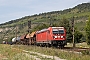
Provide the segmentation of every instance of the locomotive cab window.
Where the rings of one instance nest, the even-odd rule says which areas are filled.
[[[64,30],[59,30],[60,35],[61,34],[64,34]]]
[[[57,29],[53,29],[53,34],[64,34],[64,30]]]

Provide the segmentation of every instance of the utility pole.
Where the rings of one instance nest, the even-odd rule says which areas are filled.
[[[15,35],[16,33],[16,40],[17,38],[17,27],[16,25],[16,30]]]
[[[16,27],[16,32],[15,30],[16,38],[15,45],[17,42],[17,25]]]
[[[31,30],[30,31],[31,28],[31,21],[28,21],[28,32],[30,36]],[[28,46],[31,39],[29,38],[27,41]],[[31,44],[31,43],[30,42],[30,44]]]
[[[48,26],[52,27],[52,19],[51,21],[52,18],[50,16],[48,17],[50,21],[49,20],[50,25]]]
[[[31,21],[28,21],[28,33],[32,32],[30,31],[31,27]]]
[[[74,36],[74,17],[73,17],[72,21],[72,25],[73,33],[72,31],[73,37],[73,49],[75,47],[75,43]]]

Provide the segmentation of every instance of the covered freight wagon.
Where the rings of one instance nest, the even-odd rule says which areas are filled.
[[[32,34],[28,33],[26,37],[26,38],[28,41],[28,45],[34,45],[36,42],[36,34],[35,36],[36,31],[34,32],[30,33]]]

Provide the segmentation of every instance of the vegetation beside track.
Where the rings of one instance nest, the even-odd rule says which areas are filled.
[[[30,57],[28,56],[26,56],[25,52],[24,54],[22,50],[18,48],[14,48],[13,46],[9,45],[5,44],[7,45],[1,44],[0,45],[0,60],[30,60]],[[32,60],[34,60],[33,58]]]
[[[67,53],[65,50],[61,49],[49,48],[41,47],[33,46],[19,45],[8,45],[0,44],[0,59],[13,60],[31,60],[35,57],[31,58],[29,55],[36,56],[38,56],[36,54],[32,54],[28,53],[28,55],[22,50],[24,50],[28,51],[37,52],[43,54],[52,56],[56,56],[63,59],[72,60],[89,60],[90,59],[89,55],[90,57],[90,55],[85,54],[85,55],[78,53],[79,54],[76,53],[67,51]],[[49,59],[43,58],[39,56],[37,57],[39,57],[44,60],[51,60],[53,59]],[[1,57],[2,55],[2,59]]]
[[[90,45],[86,45],[88,44],[85,42],[81,43],[76,43],[75,46],[77,47],[86,48],[90,48]],[[66,47],[73,47],[73,43],[67,43]]]
[[[84,54],[78,53],[78,54],[74,52],[66,51],[62,49],[48,48],[43,47],[31,46],[23,46],[18,48],[23,49],[29,51],[34,51],[40,53],[44,53],[42,54],[49,55],[56,56],[63,59],[72,60],[89,60],[90,58],[89,56],[90,56],[90,55],[82,55]],[[28,48],[28,49],[27,50],[27,48]]]

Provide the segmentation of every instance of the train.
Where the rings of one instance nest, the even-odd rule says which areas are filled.
[[[63,27],[48,27],[48,28],[37,31],[31,33],[25,34],[21,36],[20,35],[20,40],[17,41],[17,40],[14,41],[17,42],[15,41],[19,42],[18,41],[23,44],[32,45],[42,46],[46,46],[51,47],[49,46],[59,47],[63,47],[67,44],[66,37],[66,29]]]

